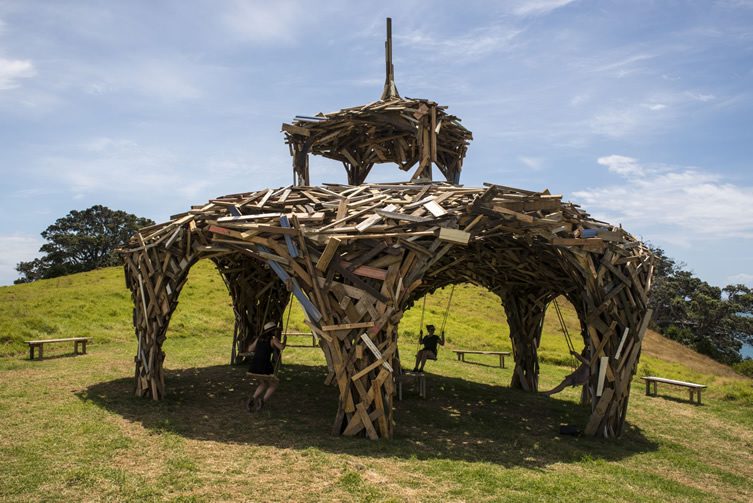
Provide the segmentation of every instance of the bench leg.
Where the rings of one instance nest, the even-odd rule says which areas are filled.
[[[648,396],[650,396],[650,388],[651,384],[650,381],[647,380],[645,383],[646,383],[645,395]]]
[[[30,360],[34,360],[34,347],[33,345],[29,345],[29,358]]]
[[[83,341],[82,342],[82,354],[87,354],[87,342],[89,342],[85,340]]]
[[[39,360],[43,359],[43,345],[40,344],[38,347],[38,352],[37,359]]]
[[[701,405],[702,401],[701,395],[702,391],[703,390],[699,389],[697,391],[697,401],[698,405]]]

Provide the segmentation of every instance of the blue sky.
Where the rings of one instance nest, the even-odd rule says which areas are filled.
[[[430,98],[448,106],[474,134],[460,182],[478,186],[484,181],[562,194],[600,218],[622,225],[634,234],[657,245],[711,283],[753,282],[753,1],[631,2],[547,0],[492,2],[412,2],[394,2],[233,2],[208,1],[122,2],[0,2],[0,285],[13,282],[16,262],[34,257],[41,242],[40,231],[69,211],[100,203],[161,221],[213,196],[291,183],[290,161],[279,125],[293,117],[371,102],[379,97],[383,81],[384,17],[392,16],[397,86],[403,96]],[[312,161],[312,182],[343,182],[345,173],[334,161]],[[377,166],[368,181],[405,179],[397,167]]]

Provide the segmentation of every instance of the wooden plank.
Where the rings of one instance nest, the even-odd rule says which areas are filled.
[[[351,323],[332,325],[325,325],[321,326],[321,330],[329,332],[343,330],[349,330],[363,328],[369,328],[375,325],[373,321],[368,321],[366,322]]]
[[[351,380],[356,381],[384,363],[384,359],[378,359],[351,377]]]
[[[598,379],[597,386],[596,395],[597,397],[602,396],[603,391],[604,387],[607,370],[609,363],[609,356],[601,356],[600,359]]]
[[[324,273],[325,273],[341,242],[339,238],[333,236],[327,239],[327,243],[323,252],[316,264],[316,269]]]
[[[443,241],[445,241],[464,245],[468,245],[471,235],[471,234],[467,232],[455,229],[449,229],[441,226],[438,238]]]
[[[446,215],[447,211],[434,200],[429,200],[422,205],[435,217],[441,217]]]

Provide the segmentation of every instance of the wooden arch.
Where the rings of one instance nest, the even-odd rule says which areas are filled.
[[[133,319],[138,341],[135,382],[136,395],[161,399],[165,393],[162,343],[189,269],[198,259],[209,258],[217,264],[232,296],[236,318],[235,341],[239,348],[258,335],[265,321],[281,319],[290,291],[302,303],[309,327],[319,336],[330,372],[326,382],[338,386],[338,406],[333,428],[336,434],[389,438],[393,433],[394,370],[400,363],[397,357],[397,328],[404,311],[422,295],[448,284],[467,281],[499,293],[507,313],[516,360],[512,385],[535,392],[538,385],[537,351],[546,304],[557,295],[566,295],[580,312],[584,339],[592,350],[591,378],[587,389],[592,413],[585,433],[609,437],[621,434],[626,414],[631,380],[639,358],[641,342],[650,318],[646,297],[652,277],[653,259],[646,247],[622,229],[595,220],[559,196],[492,185],[482,188],[464,188],[448,184],[407,183],[351,186],[289,187],[225,196],[174,217],[171,221],[141,230],[122,251],[127,282],[135,305]]]

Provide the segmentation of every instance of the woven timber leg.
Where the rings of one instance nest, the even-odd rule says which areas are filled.
[[[231,350],[231,364],[240,364],[245,360],[244,353],[255,338],[260,334],[265,323],[269,321],[275,321],[281,329],[283,313],[288,302],[289,292],[269,268],[261,261],[240,256],[231,258],[223,257],[213,260],[222,276],[232,300],[235,320],[233,343]]]
[[[549,293],[540,291],[533,292],[526,290],[511,290],[505,294],[504,305],[507,316],[514,352],[515,366],[511,383],[512,387],[534,392],[538,390],[538,384],[539,368],[537,352],[543,326],[544,315]]]
[[[190,232],[185,232],[184,228],[177,228],[171,237],[173,246],[169,249],[161,248],[138,249],[124,256],[126,282],[131,291],[134,304],[133,321],[138,342],[135,358],[135,395],[143,397],[150,397],[155,400],[161,399],[165,392],[165,382],[163,368],[164,354],[162,348],[171,315],[177,306],[177,298],[187,279],[188,271],[195,260],[190,244]]]
[[[623,432],[630,391],[630,384],[639,360],[642,340],[652,315],[652,310],[647,307],[648,300],[645,293],[645,287],[651,274],[646,267],[637,267],[634,262],[618,263],[617,256],[607,253],[591,269],[596,271],[595,286],[586,292],[588,299],[586,306],[592,306],[584,311],[591,355],[589,388],[594,391],[591,402],[592,412],[584,432],[588,435],[610,438],[618,436]],[[644,259],[642,266],[646,266],[648,259]]]
[[[376,246],[370,254],[370,263],[380,265],[364,270],[347,263],[335,255],[326,266],[307,264],[306,270],[316,281],[311,281],[311,289],[301,282],[317,311],[304,307],[311,327],[322,340],[339,394],[338,409],[333,426],[333,434],[351,436],[364,434],[372,439],[392,437],[394,431],[393,412],[394,379],[393,372],[399,364],[397,353],[397,328],[405,306],[421,282],[420,278],[426,269],[431,254],[418,255],[415,251],[391,249],[385,246]],[[298,244],[305,257],[323,255],[323,252],[313,251],[309,242],[300,237]]]

